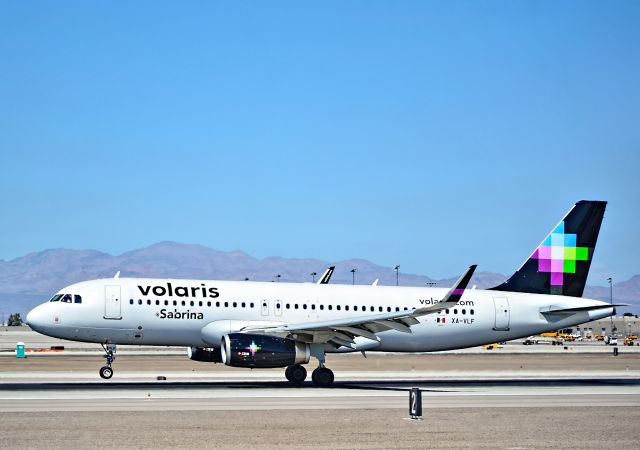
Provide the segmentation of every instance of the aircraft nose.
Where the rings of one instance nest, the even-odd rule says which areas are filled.
[[[27,315],[25,320],[26,324],[30,326],[32,329],[36,330],[44,324],[42,308],[39,306],[30,311]]]

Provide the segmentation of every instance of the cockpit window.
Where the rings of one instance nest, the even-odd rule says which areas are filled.
[[[61,294],[57,294],[53,296],[50,300],[50,302],[55,302],[59,301],[62,296]]]
[[[82,297],[79,295],[74,295],[74,303],[82,303]]]
[[[62,302],[68,303],[72,303],[72,298],[71,294],[64,294],[60,300]]]

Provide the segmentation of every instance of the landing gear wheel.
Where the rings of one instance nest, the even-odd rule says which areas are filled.
[[[316,387],[327,387],[331,386],[334,380],[334,376],[333,372],[329,369],[325,367],[319,367],[313,371],[312,375],[312,379],[313,383]]]
[[[105,365],[99,371],[101,378],[106,379],[110,379],[113,375],[112,363],[115,359],[116,345],[112,344],[104,345],[106,344],[100,344],[105,352],[104,356],[105,360]]]
[[[104,379],[110,379],[113,375],[113,371],[111,367],[107,366],[103,366],[100,370],[99,372],[100,376]]]
[[[287,367],[285,374],[288,380],[292,383],[298,385],[302,384],[305,380],[307,376],[307,370],[301,365],[298,364]]]

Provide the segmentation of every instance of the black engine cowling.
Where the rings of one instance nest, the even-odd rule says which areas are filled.
[[[219,348],[213,348],[189,347],[187,350],[188,357],[193,360],[197,361],[206,362],[213,362],[215,363],[222,362],[221,349]]]
[[[238,333],[233,333],[222,337],[222,361],[227,365],[237,367],[260,368],[271,368],[284,367],[295,364],[304,364],[309,362],[310,352],[309,345],[289,339],[260,335],[253,335]]]

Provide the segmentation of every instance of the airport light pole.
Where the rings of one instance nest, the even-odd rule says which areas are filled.
[[[613,307],[612,287],[612,277],[608,277],[607,280],[609,284],[610,290],[610,303]],[[613,314],[612,313],[611,320],[611,337],[614,337],[617,333],[617,329],[615,329],[614,324],[613,318]],[[615,307],[613,311],[615,314]]]
[[[310,274],[312,277],[312,282],[315,282],[315,277],[317,274],[317,272],[313,272]]]
[[[394,268],[394,269],[396,272],[396,286],[400,285],[399,284],[399,271],[400,265],[396,265]]]
[[[352,275],[352,284],[355,285],[355,273],[357,269],[355,268],[354,267],[351,271]]]

